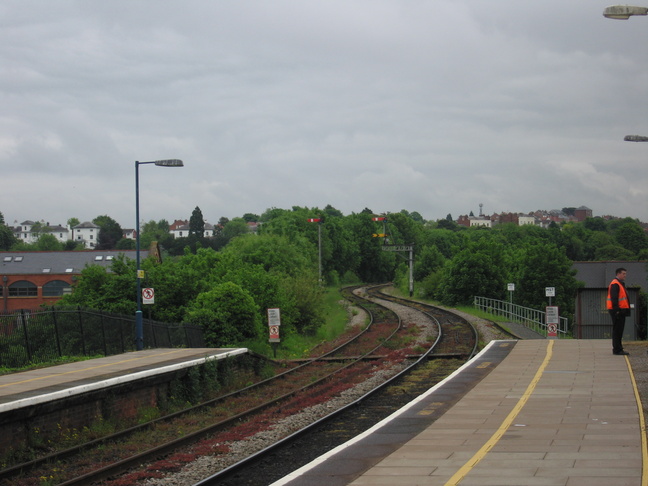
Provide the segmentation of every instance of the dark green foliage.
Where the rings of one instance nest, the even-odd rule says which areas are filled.
[[[117,245],[117,242],[123,238],[123,232],[121,226],[112,218],[106,215],[96,217],[92,222],[98,226],[99,226],[99,233],[97,239],[97,244],[96,249],[101,250],[108,250],[115,249]]]
[[[211,347],[234,346],[238,343],[247,339],[255,339],[260,337],[261,330],[258,306],[250,294],[235,283],[228,282],[217,285],[210,290],[199,294],[191,305],[187,308],[185,316],[187,322],[199,325],[203,328],[206,345]]]

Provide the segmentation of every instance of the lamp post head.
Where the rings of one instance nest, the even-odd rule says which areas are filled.
[[[135,162],[136,167],[140,165],[147,164],[153,164],[157,166],[168,167],[183,167],[184,165],[181,159],[166,159],[165,160],[149,161],[142,162],[138,161]]]
[[[155,161],[155,165],[157,166],[170,167],[183,167],[183,163],[182,160],[176,159],[166,159],[168,160],[163,160]]]
[[[617,5],[613,6],[610,6],[604,9],[603,16],[610,19],[627,20],[631,16],[640,15],[644,16],[648,15],[648,8],[644,7],[631,6],[623,5]]]
[[[639,142],[648,142],[648,136],[632,135],[627,135],[624,137],[624,141]]]

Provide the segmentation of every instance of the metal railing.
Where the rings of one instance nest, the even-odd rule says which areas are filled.
[[[540,334],[546,335],[547,329],[545,312],[521,306],[504,301],[483,297],[475,296],[473,304],[475,308],[491,314],[504,317],[509,321],[521,324],[534,331]],[[568,319],[564,317],[559,317],[558,332],[558,337],[563,337],[567,335],[569,328]]]
[[[27,365],[51,361],[66,356],[81,356],[112,355],[136,350],[135,337],[135,317],[97,311],[56,307],[40,310],[22,310],[11,313],[0,314],[0,367],[11,368],[19,368]],[[204,347],[203,330],[196,325],[163,323],[144,319],[144,348],[171,347]]]

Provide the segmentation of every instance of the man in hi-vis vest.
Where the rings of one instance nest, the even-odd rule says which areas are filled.
[[[631,312],[631,307],[625,285],[625,280],[627,273],[626,268],[618,268],[616,271],[616,276],[611,282],[608,288],[607,301],[607,308],[612,320],[613,327],[612,332],[613,355],[628,355],[629,353],[623,350],[622,341],[626,316],[629,316]]]

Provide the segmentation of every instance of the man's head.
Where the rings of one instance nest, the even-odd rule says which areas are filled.
[[[627,270],[624,268],[617,268],[616,271],[616,278],[619,280],[624,281],[627,275]]]

